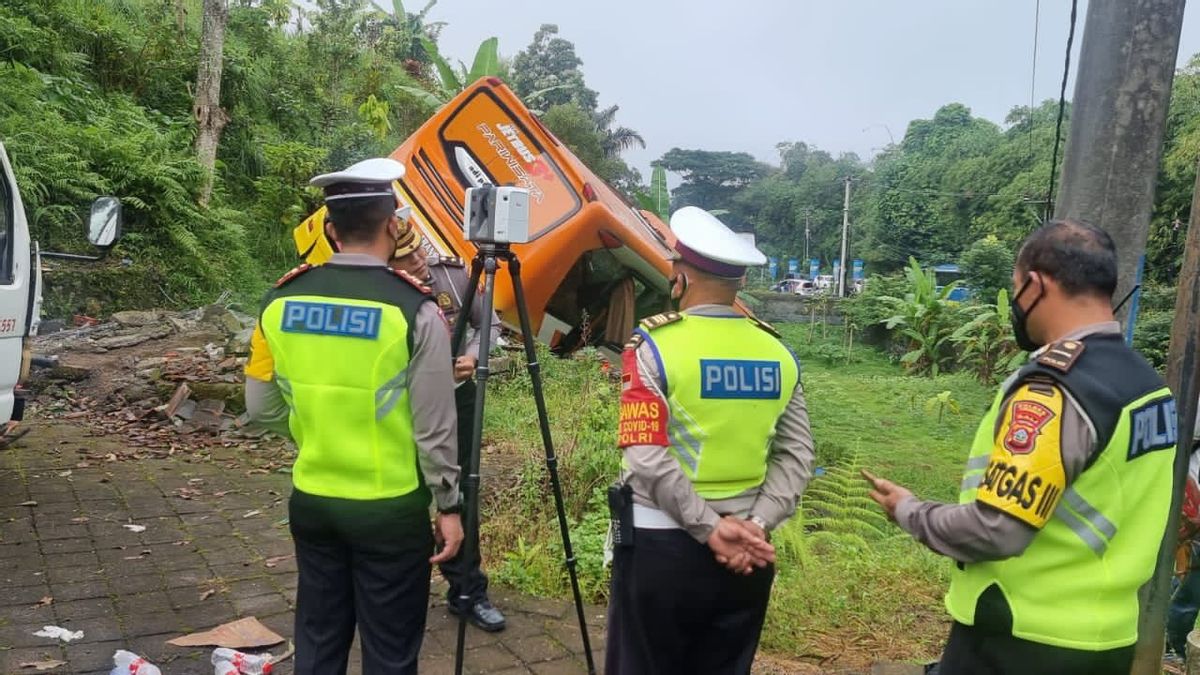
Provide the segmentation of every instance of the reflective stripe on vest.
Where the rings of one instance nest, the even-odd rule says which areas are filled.
[[[292,474],[295,487],[313,495],[362,500],[390,498],[408,494],[420,486],[408,386],[409,365],[408,322],[399,306],[357,299],[311,295],[278,296],[265,307],[259,321],[275,362],[274,378],[290,409],[289,427],[299,450]]]
[[[670,416],[668,427],[669,449],[695,487],[698,494],[709,499],[724,499],[761,485],[766,473],[767,459],[776,423],[786,407],[799,380],[799,369],[793,355],[776,338],[741,317],[708,317],[685,314],[683,320],[649,331],[649,344],[657,351],[663,368]]]

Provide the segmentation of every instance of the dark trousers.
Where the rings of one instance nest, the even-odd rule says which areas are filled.
[[[426,621],[433,541],[428,512],[429,495],[424,489],[396,499],[360,501],[319,497],[294,490],[289,502],[290,527],[294,540],[299,576],[295,622],[295,674],[300,675],[344,674],[357,623],[362,649],[364,675],[415,674]]]
[[[468,560],[464,554],[465,546],[461,547],[459,553],[452,559],[438,566],[449,585],[447,596],[449,602],[458,604],[460,595],[465,593],[470,599],[471,605],[484,599],[487,593],[488,579],[481,568],[481,557],[478,541],[478,527],[477,522],[474,527],[466,527],[466,535],[475,538],[475,555]],[[458,460],[464,480],[467,474],[469,456],[471,449],[477,385],[472,379],[455,388],[455,398],[458,420],[457,434],[458,450]]]
[[[1200,612],[1200,569],[1190,569],[1181,582],[1178,578],[1173,579],[1173,594],[1168,607],[1167,626],[1167,646],[1178,655],[1182,657],[1186,656],[1187,636],[1195,627],[1197,616]],[[1193,560],[1200,563],[1200,558],[1196,557],[1200,551],[1196,551],[1197,544],[1193,543]]]
[[[1085,651],[1052,646],[1021,639],[1007,634],[986,631],[954,622],[944,653],[935,673],[939,675],[1128,675],[1134,655],[1134,646],[1104,651]]]
[[[773,565],[745,577],[730,572],[715,561],[712,551],[682,530],[635,529],[634,546],[615,550],[609,609],[605,673],[609,675],[738,675],[749,674],[763,625],[774,575]]]

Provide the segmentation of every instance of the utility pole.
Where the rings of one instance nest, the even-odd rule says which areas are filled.
[[[810,221],[812,213],[812,209],[807,207],[802,211],[805,219],[805,250],[803,264],[808,266],[810,258]]]
[[[1119,282],[1115,298],[1123,298],[1134,286],[1142,268],[1186,0],[1091,0],[1088,5],[1065,155],[1060,176],[1061,189],[1053,208],[1054,217],[1080,219],[1102,228],[1111,235],[1117,247]],[[1160,672],[1165,618],[1176,533],[1172,529],[1177,522],[1181,493],[1177,474],[1171,506],[1171,524],[1163,533],[1154,578],[1139,591],[1139,628],[1132,674],[1143,675]],[[1194,416],[1196,393],[1189,385],[1176,392],[1193,400],[1178,400],[1186,419]],[[1130,329],[1136,319],[1136,295],[1119,317]],[[1192,338],[1182,359],[1195,370],[1197,342]],[[1186,452],[1176,460],[1176,471],[1187,463]],[[1180,428],[1180,439],[1190,436],[1191,429]],[[1193,204],[1193,229],[1199,214]],[[1177,305],[1176,321],[1186,308]],[[1181,295],[1189,283],[1181,278]]]
[[[1092,0],[1088,4],[1065,153],[1061,173],[1061,189],[1053,209],[1055,217],[1080,219],[1106,230],[1115,240],[1118,256],[1119,282],[1115,298],[1123,298],[1136,283],[1144,256],[1183,17],[1185,0]],[[1118,316],[1125,323],[1136,303],[1136,296]]]
[[[849,218],[850,188],[852,180],[850,176],[843,177],[844,187],[843,226],[841,243],[840,266],[837,282],[837,293],[838,297],[845,297],[845,280],[846,270]]]
[[[1188,470],[1197,411],[1197,400],[1200,393],[1200,174],[1194,189],[1189,227],[1186,234],[1184,259],[1179,281],[1167,365],[1167,382],[1175,396],[1177,407],[1177,444],[1173,475],[1173,492],[1168,522],[1164,531],[1154,578],[1142,595],[1135,660],[1131,672],[1139,675],[1160,674],[1163,645],[1164,620],[1171,594],[1169,581],[1172,572],[1184,487]]]

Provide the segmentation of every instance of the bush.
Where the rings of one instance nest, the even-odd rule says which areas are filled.
[[[1009,288],[1015,257],[1009,247],[992,234],[971,245],[963,254],[960,260],[960,266],[967,286],[977,298],[984,302],[996,297],[998,291]]]
[[[1165,368],[1169,349],[1170,337],[1174,314],[1170,311],[1142,311],[1139,316],[1135,325],[1133,345],[1151,364],[1161,371]]]
[[[906,276],[909,288],[903,297],[881,298],[892,305],[893,313],[886,321],[887,328],[896,330],[907,342],[906,347],[907,351],[899,360],[910,373],[936,376],[953,360],[950,345],[952,336],[962,321],[957,303],[948,300],[949,295],[957,286],[953,283],[938,290],[932,270],[923,270],[914,258],[910,258]]]

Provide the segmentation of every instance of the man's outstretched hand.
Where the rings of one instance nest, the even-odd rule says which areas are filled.
[[[912,495],[911,491],[890,481],[872,476],[864,472],[865,476],[872,486],[869,495],[875,502],[881,506],[892,521],[896,520],[896,509],[899,503]]]
[[[775,548],[763,537],[756,533],[757,527],[751,523],[732,516],[725,516],[720,520],[708,539],[708,545],[713,552],[717,561],[734,573],[749,575],[756,567],[761,568],[775,562]]]

